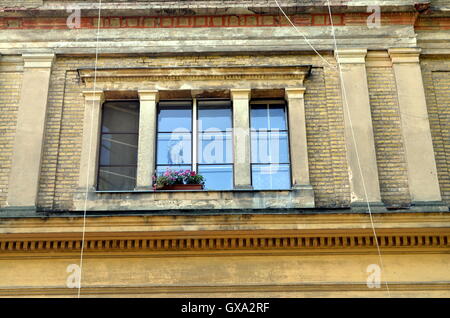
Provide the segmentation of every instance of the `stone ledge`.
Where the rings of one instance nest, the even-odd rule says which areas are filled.
[[[229,209],[259,209],[314,208],[314,193],[312,189],[305,189],[297,190],[278,190],[264,191],[244,190],[222,191],[146,191],[124,192],[98,192],[90,191],[87,195],[87,210],[92,211],[133,211],[182,210]],[[74,207],[75,211],[83,211],[85,206],[86,192],[82,190],[74,194]]]

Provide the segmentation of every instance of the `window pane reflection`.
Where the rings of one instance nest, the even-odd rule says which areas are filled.
[[[190,102],[185,102],[186,106],[160,106],[158,114],[158,132],[178,132],[183,131],[192,132],[192,108]],[[169,103],[164,103],[160,103],[160,105],[166,105]]]
[[[252,129],[261,130],[275,130],[273,129],[282,130],[286,130],[287,128],[286,120],[285,105],[268,105],[253,105],[251,109],[251,125]]]
[[[208,190],[229,190],[233,188],[233,169],[232,165],[199,165],[198,168],[199,173],[205,177],[205,188]]]
[[[157,143],[157,164],[168,164],[170,165],[187,164],[191,163],[192,158],[191,153],[192,145],[191,134],[189,133],[177,134],[179,133],[159,133]]]
[[[252,154],[252,163],[289,163],[289,157],[288,132],[271,132],[252,132],[251,144]]]
[[[290,170],[289,165],[252,165],[252,174],[253,188],[257,190],[272,189],[288,189],[291,187],[290,178]]]
[[[287,129],[286,112],[286,108],[283,101],[277,102],[272,101],[264,103],[260,102],[253,102],[251,108],[251,147],[252,169],[252,182],[253,188],[258,190],[271,189],[289,189],[291,186],[290,167],[289,148],[289,138]]]
[[[200,106],[205,104],[208,102],[199,102],[198,115],[198,127],[199,131],[207,131],[205,130],[214,131],[225,131],[232,127],[232,113],[230,105],[229,107],[230,102],[225,102],[225,105],[229,106],[216,106],[218,105],[210,106]]]
[[[200,133],[198,141],[199,143],[199,154],[198,159],[199,163],[208,164],[231,163],[233,162],[232,136],[231,133]]]

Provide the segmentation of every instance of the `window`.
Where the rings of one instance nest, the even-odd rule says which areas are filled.
[[[187,170],[192,168],[192,133],[193,129],[192,118],[192,101],[165,101],[159,103],[158,112],[157,135],[156,170],[158,174],[162,173],[168,169],[181,170],[179,169]]]
[[[98,178],[97,188],[101,191],[116,190],[134,190],[136,183],[136,179],[138,144],[139,118],[139,101],[115,101],[113,102],[107,102],[103,105],[101,135],[100,141],[101,145],[99,161]]]
[[[158,106],[158,115],[156,169],[158,174],[162,173],[168,169],[196,170],[206,178],[205,188],[212,190],[225,190],[233,188],[233,162],[232,139],[232,117],[231,102],[222,100],[197,100],[192,101],[161,101]]]
[[[274,189],[291,189],[289,145],[287,122],[286,106],[284,101],[276,100],[269,100],[267,101],[251,101],[251,160],[252,180],[253,188],[257,190]]]
[[[233,189],[233,159],[232,126],[232,110],[230,101],[198,101],[198,108],[198,172],[206,178],[206,187],[209,189],[220,190]]]
[[[157,109],[156,154],[156,172],[162,175],[167,169],[180,170],[194,170],[206,178],[205,188],[209,190],[230,190],[234,188],[233,112],[230,100],[212,99],[170,100],[158,102]],[[287,123],[287,109],[284,100],[253,100],[250,104],[251,162],[252,187],[256,190],[291,189],[291,171],[289,147],[289,137]],[[97,189],[101,191],[130,191],[135,189],[137,168],[139,127],[139,101],[110,101],[103,104]]]

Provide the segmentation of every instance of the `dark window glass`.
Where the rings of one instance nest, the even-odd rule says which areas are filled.
[[[102,116],[101,143],[98,174],[98,190],[105,191],[134,190],[136,183],[136,178],[139,124],[139,101],[124,101],[122,102],[107,102],[103,105]]]
[[[137,133],[139,125],[139,106],[138,102],[130,102],[106,102],[103,107],[102,124],[102,133]]]
[[[101,146],[100,163],[101,166],[121,165],[137,165],[137,154],[136,156],[138,145],[138,134],[102,134]]]
[[[135,188],[136,182],[136,166],[133,167],[119,166],[109,167],[99,167],[99,190],[104,191],[132,190]]]
[[[287,124],[286,108],[283,102],[266,101],[268,102],[252,102],[251,111],[251,146],[252,168],[252,180],[253,188],[258,190],[271,189],[289,189],[291,186],[289,148],[289,142]]]

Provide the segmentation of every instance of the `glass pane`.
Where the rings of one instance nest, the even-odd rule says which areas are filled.
[[[232,128],[232,113],[230,107],[204,106],[199,106],[198,113],[198,131],[225,131]]]
[[[109,102],[105,103],[103,107],[102,128],[102,132],[107,133],[118,133],[122,132],[133,133],[137,133],[139,129],[139,103],[131,101],[129,102]]]
[[[253,105],[251,108],[251,129],[257,129],[271,130],[275,129],[282,130],[287,130],[285,109],[285,105]]]
[[[157,175],[161,175],[167,171],[167,169],[172,170],[177,170],[175,171],[184,170],[191,170],[192,167],[189,165],[172,166],[168,166],[162,165],[161,166],[157,166],[156,171]]]
[[[124,190],[134,190],[136,182],[136,167],[100,167],[99,170],[98,186],[98,190],[103,191],[108,191],[113,190],[117,191]]]
[[[201,163],[211,164],[220,163],[233,163],[233,156],[232,133],[200,133],[198,140],[199,144],[198,149],[198,162]]]
[[[191,133],[178,134],[176,133],[158,133],[157,148],[157,164],[166,164],[170,165],[185,164],[189,164],[192,162],[191,153],[192,141],[191,137]]]
[[[252,132],[251,144],[252,156],[252,163],[289,163],[289,157],[288,132]]]
[[[233,188],[233,169],[232,165],[198,165],[198,173],[205,177],[205,188],[208,190],[229,190]]]
[[[138,136],[137,134],[103,134],[101,140],[100,165],[135,165],[137,162]]]
[[[191,106],[160,106],[158,114],[158,132],[192,132],[192,110]]]
[[[272,189],[291,189],[290,174],[290,165],[252,165],[252,178],[253,188],[257,190]]]

